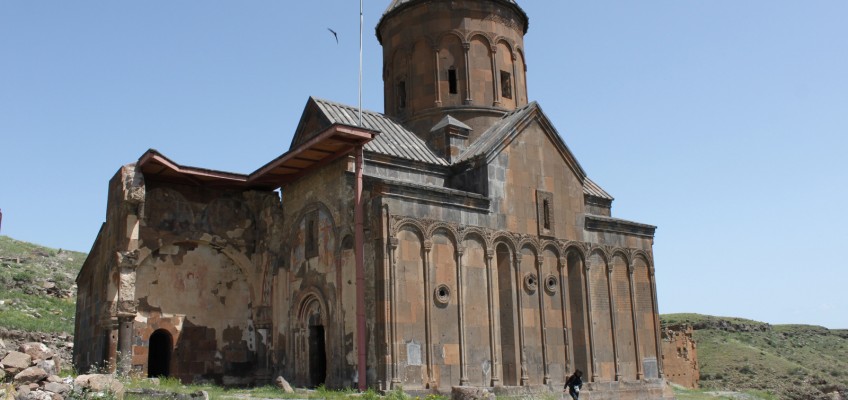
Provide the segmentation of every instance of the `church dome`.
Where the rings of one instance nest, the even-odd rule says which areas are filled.
[[[392,0],[377,26],[376,31],[383,48],[384,112],[399,121],[429,143],[432,127],[449,115],[471,128],[470,141],[507,113],[528,104],[524,40],[529,18],[514,0]]]
[[[382,43],[382,38],[380,32],[380,27],[386,18],[388,18],[393,13],[413,4],[423,2],[427,0],[393,0],[391,2],[384,12],[383,15],[378,23],[376,31],[378,40]],[[524,19],[524,33],[527,33],[529,17],[527,15],[515,0],[487,0],[493,2],[497,2],[507,4],[513,7]]]

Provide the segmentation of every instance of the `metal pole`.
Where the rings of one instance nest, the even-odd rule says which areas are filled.
[[[363,127],[362,114],[362,93],[363,59],[363,27],[364,23],[363,4],[363,0],[360,0],[360,29],[359,52],[359,106],[358,113],[359,127]]]
[[[355,173],[356,179],[354,196],[355,242],[355,265],[357,320],[357,343],[358,357],[357,361],[358,365],[358,389],[364,392],[367,386],[366,381],[366,337],[365,288],[364,257],[363,207],[362,200],[362,166],[363,156],[362,145],[358,145],[355,150]]]

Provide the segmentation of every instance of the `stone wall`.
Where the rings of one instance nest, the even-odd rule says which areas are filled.
[[[666,377],[669,381],[687,388],[698,389],[700,377],[700,372],[697,355],[697,345],[693,338],[693,328],[688,325],[663,326],[662,333],[663,358]]]

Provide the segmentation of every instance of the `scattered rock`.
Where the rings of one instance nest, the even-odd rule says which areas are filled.
[[[47,372],[41,368],[37,367],[29,367],[19,373],[14,377],[14,381],[19,384],[27,384],[34,383],[36,384],[41,381],[46,379],[48,376]]]
[[[37,342],[30,342],[22,344],[19,348],[19,351],[27,354],[31,356],[33,360],[44,360],[52,358],[54,356],[54,352],[49,349],[45,344]]]
[[[54,393],[62,395],[69,393],[71,390],[71,386],[67,384],[56,382],[49,382],[44,385],[44,390]]]
[[[472,400],[487,399],[494,400],[496,395],[483,388],[462,386],[453,386],[451,390],[451,400]]]
[[[89,390],[95,392],[111,393],[120,399],[122,399],[125,390],[122,383],[116,379],[114,375],[94,374],[87,375],[79,375],[74,381],[74,386]]]
[[[35,366],[40,368],[44,370],[48,375],[55,375],[59,373],[55,360],[39,360]]]
[[[31,391],[24,396],[24,400],[53,400],[54,398],[53,393],[51,393],[39,390],[34,390],[36,391]]]
[[[282,390],[286,393],[294,393],[294,391],[290,385],[282,376],[278,376],[275,381],[276,386]]]
[[[4,366],[4,368],[8,373],[15,374],[31,366],[32,357],[27,354],[15,351],[10,351],[1,362]]]

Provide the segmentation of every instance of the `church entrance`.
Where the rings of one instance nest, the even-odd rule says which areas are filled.
[[[299,384],[313,388],[326,384],[328,366],[325,315],[322,302],[312,293],[302,300],[298,317],[298,329],[299,343],[296,350],[298,370],[296,374],[296,379]]]
[[[163,329],[159,329],[152,334],[149,341],[148,358],[148,377],[168,377],[170,374],[170,366],[172,346],[172,338],[170,333]]]
[[[319,386],[325,382],[327,364],[324,326],[309,326],[309,373],[311,386],[315,387]]]

